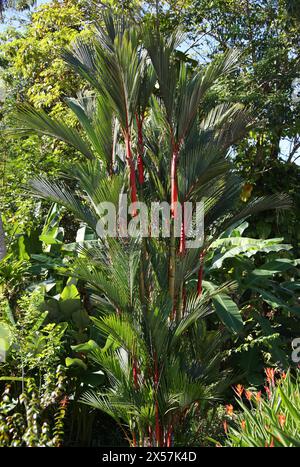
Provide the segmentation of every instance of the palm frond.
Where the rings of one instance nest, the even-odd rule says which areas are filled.
[[[29,188],[32,194],[39,197],[59,204],[60,205],[65,207],[74,214],[77,218],[81,220],[91,227],[95,232],[98,219],[95,212],[92,210],[66,186],[63,182],[59,183],[42,177],[29,181]]]
[[[90,160],[94,157],[94,155],[90,147],[81,136],[77,130],[71,127],[61,120],[50,116],[42,110],[38,110],[28,105],[19,105],[15,115],[16,121],[20,123],[22,127],[7,130],[6,135],[26,135],[34,133],[37,134],[50,136],[64,142],[73,147]]]
[[[110,169],[112,165],[113,141],[113,130],[112,126],[113,118],[111,107],[105,97],[100,95],[97,97],[89,95],[78,99],[66,99],[67,104],[77,117],[94,151],[105,163],[107,168]],[[94,104],[90,102],[94,100]]]
[[[170,36],[165,39],[159,32],[153,33],[152,28],[145,28],[143,32],[143,41],[153,64],[159,85],[160,94],[163,100],[168,118],[169,123],[171,123],[173,113],[177,76],[176,64],[174,60],[174,52],[182,41],[183,37],[183,33],[178,30],[174,31]]]
[[[218,228],[218,232],[221,232],[225,230],[231,225],[242,219],[246,219],[250,216],[266,210],[275,209],[279,210],[286,209],[290,209],[292,206],[292,202],[290,198],[287,194],[275,194],[257,198],[248,203],[247,206],[242,209],[236,214],[230,217],[221,224]]]

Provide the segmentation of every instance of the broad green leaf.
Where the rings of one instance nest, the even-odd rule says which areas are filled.
[[[22,260],[28,260],[30,257],[27,251],[26,246],[25,239],[24,235],[21,235],[18,240],[19,259]]]
[[[6,323],[2,322],[0,322],[0,351],[7,351],[11,345],[12,343],[13,338],[12,333],[9,327]]]
[[[93,340],[90,340],[84,343],[71,346],[72,350],[73,350],[77,352],[88,352],[99,348],[98,344]]]
[[[261,276],[270,276],[274,274],[286,271],[300,264],[300,259],[293,260],[285,258],[278,258],[278,259],[266,263],[259,268],[255,269],[251,272],[252,275]]]
[[[40,240],[47,245],[62,244],[63,244],[63,242],[57,238],[58,232],[59,234],[59,230],[60,229],[56,228],[52,230],[54,231],[49,232],[46,234],[41,234],[39,237]]]
[[[279,243],[284,239],[281,238],[264,240],[241,237],[232,237],[228,238],[222,238],[217,240],[211,244],[210,249],[222,248],[222,252],[214,256],[212,261],[211,268],[212,269],[220,268],[222,265],[225,259],[233,257],[239,255],[243,255],[247,257],[250,257],[254,255],[258,252],[275,252],[283,250],[288,250],[292,248],[291,245],[283,244]],[[224,253],[224,249],[228,249]]]
[[[85,370],[87,369],[87,366],[81,359],[77,358],[73,358],[67,357],[65,360],[66,365],[67,367],[76,366],[81,368]]]
[[[61,300],[76,299],[80,298],[79,297],[79,293],[77,287],[73,284],[65,286],[60,296]]]
[[[240,311],[235,303],[228,295],[224,294],[220,294],[215,296],[212,300],[214,306],[217,314],[222,321],[231,332],[235,333],[240,333],[243,329],[243,322],[242,317]]]

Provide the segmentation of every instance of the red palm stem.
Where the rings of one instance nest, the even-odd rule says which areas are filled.
[[[138,389],[139,388],[138,377],[138,371],[136,359],[134,357],[133,362],[133,376],[135,389]]]
[[[171,424],[168,429],[167,436],[167,441],[166,443],[167,447],[171,447],[172,443],[172,434],[173,428]]]
[[[131,146],[130,136],[129,133],[125,133],[126,158],[129,169],[129,178],[131,197],[131,203],[133,203],[137,202],[137,194],[136,181],[134,165],[132,157]],[[138,215],[137,214],[136,210],[134,210],[133,215],[134,216]]]
[[[144,150],[143,133],[142,126],[143,122],[143,118],[140,118],[136,113],[136,118],[138,133],[138,177],[140,185],[144,184],[144,173],[143,158]]]
[[[157,447],[160,447],[161,445],[161,430],[159,416],[159,410],[158,401],[156,398],[155,405],[155,425],[156,443]]]
[[[176,211],[176,203],[178,202],[178,198],[177,177],[177,165],[178,151],[178,147],[179,146],[175,145],[173,151],[173,153],[171,163],[171,215],[173,219],[175,219],[177,214]]]

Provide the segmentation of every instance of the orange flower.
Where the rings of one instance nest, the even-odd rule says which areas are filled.
[[[228,425],[226,420],[222,422],[224,423],[223,424],[224,431],[227,435],[228,429]]]
[[[244,388],[241,384],[238,384],[238,385],[234,387],[234,390],[237,395],[241,398],[242,394],[243,394]]]
[[[285,372],[282,372],[281,377],[284,381],[285,380],[287,375],[286,374]]]
[[[270,444],[268,444],[267,440],[265,443],[265,447],[274,447],[274,439],[272,437]]]
[[[258,403],[261,399],[261,391],[258,391],[256,394],[256,400]]]
[[[252,396],[252,392],[248,390],[246,390],[245,393],[246,398],[249,402],[251,400]]]
[[[232,416],[232,415],[234,411],[233,407],[230,403],[229,405],[226,405],[226,411],[227,415]]]
[[[244,420],[241,421],[241,426],[242,430],[245,430],[246,426],[246,421]]]
[[[267,382],[270,384],[274,385],[275,372],[274,368],[267,368],[266,367],[265,372],[267,378]]]
[[[269,399],[271,398],[271,391],[269,387],[266,386],[264,387],[266,392]]]
[[[68,404],[69,400],[68,396],[66,394],[61,401],[59,402],[61,403],[59,403],[62,408],[66,408]]]
[[[281,427],[282,429],[284,425],[286,420],[286,416],[283,414],[279,414],[278,416],[278,420]]]

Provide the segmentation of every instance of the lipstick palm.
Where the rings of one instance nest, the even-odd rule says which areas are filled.
[[[104,393],[85,395],[85,401],[105,411],[130,429],[126,433],[132,444],[171,445],[179,435],[183,421],[189,412],[197,407],[203,416],[212,400],[218,396],[226,376],[220,378],[221,351],[218,358],[211,352],[208,360],[190,351],[196,348],[195,337],[201,327],[199,323],[216,309],[221,317],[235,315],[242,327],[242,319],[236,306],[229,296],[235,284],[212,285],[207,281],[202,282],[205,252],[217,237],[231,225],[262,209],[287,207],[289,203],[284,195],[254,200],[242,209],[236,208],[241,186],[228,156],[229,149],[246,131],[250,119],[240,106],[225,104],[209,108],[206,99],[208,91],[225,75],[235,69],[238,52],[229,52],[204,69],[193,72],[175,56],[178,33],[166,40],[157,33],[152,37],[149,31],[140,32],[123,23],[114,22],[111,17],[106,17],[106,30],[97,27],[93,43],[78,42],[72,50],[64,54],[66,60],[92,87],[92,93],[67,101],[77,118],[82,130],[70,128],[64,123],[28,106],[20,108],[16,118],[22,123],[20,133],[35,132],[55,137],[76,148],[88,160],[65,168],[67,178],[74,181],[75,191],[65,182],[56,182],[42,178],[32,181],[32,191],[37,195],[63,205],[94,231],[94,240],[81,244],[79,258],[72,266],[72,275],[88,284],[94,305],[100,312],[95,324],[108,340],[104,349],[92,350],[91,355],[108,377],[109,385]],[[146,202],[171,200],[172,228],[171,238],[139,238],[134,242],[125,238],[97,238],[98,205],[104,201],[111,201],[117,209],[119,194],[128,189],[133,202],[137,201],[136,162],[140,168],[139,177],[142,188],[140,194]],[[191,250],[185,248],[185,226],[183,221],[181,238],[178,243],[174,235],[177,200],[196,202],[202,200],[204,205],[204,244]],[[231,332],[239,332],[239,327],[229,324]],[[219,339],[215,334],[212,346],[216,349]],[[160,88],[152,93],[155,78]],[[126,163],[129,177],[123,177]],[[205,339],[204,333],[199,333],[198,338]]]
[[[182,337],[194,323],[205,316],[209,310],[199,299],[189,300],[187,305],[188,317],[170,329],[168,318],[171,308],[167,298],[160,295],[151,312],[146,311],[137,318],[136,314],[109,315],[94,321],[97,328],[107,336],[111,345],[105,350],[99,348],[90,353],[92,360],[103,369],[108,378],[109,387],[101,393],[86,393],[83,398],[84,402],[109,414],[122,426],[127,428],[125,432],[131,444],[135,446],[173,446],[183,435],[181,426],[193,406],[197,405],[199,412],[203,417],[210,405],[221,393],[228,382],[226,375],[219,373],[221,354],[208,360],[187,362],[185,354],[180,344]],[[197,368],[197,375],[193,374]],[[211,350],[208,345],[207,352]]]
[[[195,128],[199,123],[199,115],[202,111],[201,107],[208,93],[218,80],[236,69],[239,52],[235,50],[228,52],[213,62],[206,69],[190,73],[187,63],[176,63],[173,51],[180,41],[180,34],[174,33],[167,42],[158,32],[153,34],[149,29],[145,34],[145,44],[155,69],[160,89],[160,93],[164,106],[163,116],[169,134],[171,154],[170,167],[170,192],[171,214],[174,221],[177,217],[176,208],[178,201],[185,203],[187,195],[191,195],[192,186],[189,186],[186,170],[184,170],[184,185],[181,190],[182,195],[179,199],[178,186],[178,166],[185,148],[192,149],[196,152],[185,161],[186,169],[193,168],[189,172],[194,179],[199,175],[199,171],[195,170],[193,159],[203,162],[203,158],[199,157],[202,151],[199,147],[199,142],[203,144],[199,135],[199,128]],[[174,227],[173,220],[169,260],[169,291],[173,301],[173,315],[176,311],[175,284],[176,269]],[[183,212],[179,252],[185,254],[185,242],[186,228]],[[219,113],[219,118],[225,115],[225,111],[219,108]],[[213,122],[209,131],[214,130],[217,122]],[[230,145],[222,147],[223,154]],[[191,136],[196,129],[196,139]],[[233,129],[234,136],[236,136],[236,128]],[[227,115],[230,120],[230,110]],[[222,120],[226,123],[226,118]],[[210,161],[212,159],[210,151]],[[200,284],[197,289],[200,290]]]
[[[137,108],[137,101],[141,84],[143,61],[138,52],[139,46],[139,36],[136,28],[128,28],[124,22],[114,22],[111,16],[105,16],[105,29],[98,27],[96,33],[97,39],[94,45],[92,55],[86,56],[86,47],[79,42],[72,53],[67,52],[63,55],[67,61],[102,94],[104,94],[109,101],[120,126],[125,145],[125,152],[129,173],[129,184],[132,204],[137,201],[137,191],[134,159],[132,149],[132,128]]]

